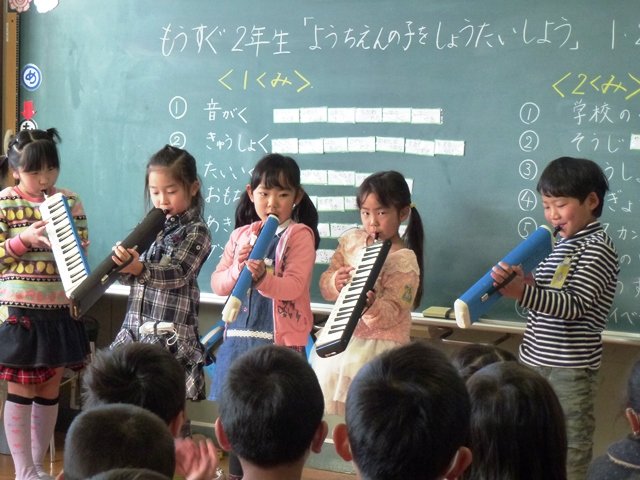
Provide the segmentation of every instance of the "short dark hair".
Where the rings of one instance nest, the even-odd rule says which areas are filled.
[[[324,407],[323,395],[315,372],[301,354],[283,346],[267,345],[252,349],[235,360],[228,373],[224,383],[219,406],[220,421],[233,450],[238,457],[262,468],[269,468],[296,461],[302,457],[309,448],[323,417]]]
[[[598,164],[591,160],[571,157],[560,157],[550,162],[543,171],[537,185],[537,189],[540,194],[548,196],[576,198],[582,203],[591,192],[595,192],[599,200],[599,205],[592,211],[595,217],[601,217],[604,204],[604,197],[609,188],[609,183],[603,171]]]
[[[185,408],[186,400],[185,369],[171,353],[159,345],[134,342],[120,345],[111,350],[105,349],[98,351],[94,359],[89,365],[83,377],[83,398],[85,407],[115,403],[127,403],[141,406],[156,414],[168,424]]]
[[[459,448],[464,445],[468,437],[470,408],[468,393],[462,380],[450,362],[442,352],[423,342],[417,341],[388,350],[366,364],[358,373],[351,384],[347,396],[345,417],[349,442],[354,461],[364,479],[404,479],[429,480],[440,478],[446,471]]]
[[[452,362],[454,366],[465,381],[474,373],[483,367],[493,363],[505,361],[517,361],[516,356],[508,351],[491,344],[478,344],[465,345],[452,356]]]
[[[563,410],[556,395],[548,381],[534,370],[515,362],[500,362],[486,366],[471,376],[467,383],[472,405],[470,447],[475,458],[465,475],[465,479],[481,480],[480,479],[561,480],[566,480],[566,461],[567,443]]]
[[[66,437],[63,464],[65,480],[80,480],[117,467],[127,467],[148,468],[169,477],[173,476],[175,468],[175,448],[173,438],[168,428],[158,416],[138,406],[126,404],[114,404],[95,407],[81,412],[71,423]]]
[[[144,468],[136,468],[131,467],[127,468],[118,468],[99,473],[89,478],[88,480],[170,480],[168,477],[158,472]]]

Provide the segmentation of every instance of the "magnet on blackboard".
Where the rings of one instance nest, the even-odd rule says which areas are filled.
[[[28,63],[22,69],[21,74],[21,78],[22,84],[26,89],[30,91],[34,91],[38,89],[41,84],[42,80],[42,74],[38,66],[34,64]]]
[[[25,130],[36,130],[38,127],[35,121],[31,120],[25,120],[20,123],[19,128],[20,131]]]

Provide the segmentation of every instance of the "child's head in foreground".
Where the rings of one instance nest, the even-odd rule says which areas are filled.
[[[82,411],[73,421],[66,435],[63,466],[65,480],[81,480],[111,469],[122,467],[130,467],[150,469],[172,478],[175,468],[175,448],[173,438],[166,425],[159,417],[145,409],[134,405],[124,404],[110,404],[96,407]]]
[[[241,460],[261,468],[268,469],[305,460],[309,450],[319,452],[328,428],[323,421],[324,400],[316,375],[304,357],[299,353],[282,346],[267,345],[250,350],[234,361],[227,375],[220,400],[219,417],[216,423],[216,433],[223,448],[233,451]]]
[[[566,476],[566,465],[567,443],[563,410],[553,388],[543,376],[526,366],[513,362],[498,362],[484,367],[471,376],[467,382],[472,404],[471,427],[471,445],[475,460],[467,473],[470,479],[496,479],[503,478],[564,480]]]
[[[140,406],[154,413],[164,420],[176,437],[184,420],[184,412],[186,401],[185,370],[176,358],[167,350],[156,344],[134,342],[121,345],[113,349],[105,349],[98,351],[94,359],[89,365],[83,377],[83,398],[85,407],[90,408],[94,406],[115,403],[126,403]]]
[[[337,451],[346,460],[353,459],[361,479],[367,480],[388,480],[397,479],[432,480],[457,477],[471,462],[471,453],[465,446],[468,438],[470,411],[469,397],[463,381],[443,352],[423,342],[413,342],[385,352],[366,364],[358,373],[352,382],[347,397],[345,423],[337,426],[333,436]]]

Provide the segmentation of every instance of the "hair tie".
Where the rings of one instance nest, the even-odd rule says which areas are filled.
[[[415,203],[411,202],[409,206],[412,210],[413,209],[416,207]]]

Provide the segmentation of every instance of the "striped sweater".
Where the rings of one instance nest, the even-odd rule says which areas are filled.
[[[602,349],[601,333],[605,326],[607,316],[613,302],[619,270],[618,257],[615,247],[599,222],[593,222],[572,237],[558,242],[550,255],[538,265],[535,275],[535,285],[526,285],[520,304],[529,310],[523,342],[520,347],[520,360],[527,364],[537,366],[598,369],[601,363]],[[566,275],[563,280],[560,275]]]
[[[28,308],[67,308],[68,304],[52,251],[48,249],[27,249],[17,236],[30,225],[42,219],[39,208],[41,201],[27,196],[17,187],[8,187],[0,192],[0,304]],[[80,237],[85,240],[88,236],[87,229],[87,222],[83,207],[78,196],[69,190],[57,189],[66,196]]]

